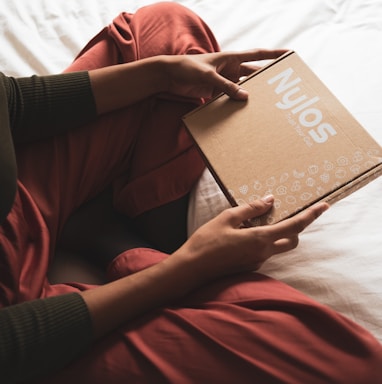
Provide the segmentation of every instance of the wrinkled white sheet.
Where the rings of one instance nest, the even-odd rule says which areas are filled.
[[[303,58],[378,142],[382,144],[382,77],[380,73],[382,66],[382,2],[378,0],[273,0],[269,1],[253,0],[180,0],[176,1],[197,12],[211,27],[224,50],[236,50],[257,47],[282,47],[295,50]],[[261,272],[282,280],[353,319],[368,329],[382,341],[382,177],[335,205],[304,232],[297,250],[272,258],[262,267]],[[60,72],[69,64],[85,43],[122,10],[133,12],[139,7],[152,2],[144,0],[123,1],[119,0],[0,0],[0,20],[2,33],[0,37],[0,69],[10,75],[46,74]],[[227,205],[225,199],[207,172],[196,187],[190,203],[189,230],[192,231]]]

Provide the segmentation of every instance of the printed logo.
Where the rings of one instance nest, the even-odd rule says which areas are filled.
[[[292,114],[298,117],[298,122],[303,128],[308,129],[308,134],[315,143],[324,143],[332,136],[338,134],[332,125],[323,121],[323,115],[321,110],[317,106],[317,102],[321,99],[317,96],[309,98],[306,94],[302,93],[301,88],[297,85],[303,80],[299,77],[293,77],[294,73],[293,69],[290,67],[268,80],[268,84],[271,85],[276,84],[275,93],[281,96],[281,100],[275,104],[278,109],[285,110],[290,110]]]

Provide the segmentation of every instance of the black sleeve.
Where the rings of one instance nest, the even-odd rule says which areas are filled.
[[[89,74],[85,71],[46,76],[36,76],[16,78],[5,76],[4,82],[6,86],[11,129],[14,142],[22,142],[36,140],[61,134],[92,120],[96,115],[96,106],[90,83]]]
[[[17,382],[30,379],[42,377],[63,367],[86,350],[89,346],[92,338],[92,328],[90,316],[86,305],[81,296],[75,293],[44,299],[40,299],[0,309],[0,375],[2,384]]]

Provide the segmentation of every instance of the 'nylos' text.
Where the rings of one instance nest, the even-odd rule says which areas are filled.
[[[332,136],[338,134],[331,124],[322,121],[323,119],[323,115],[320,109],[313,106],[320,100],[318,96],[308,98],[297,85],[302,81],[300,77],[291,78],[294,73],[293,68],[287,68],[287,69],[268,80],[268,84],[272,85],[276,83],[275,93],[281,96],[281,100],[276,103],[276,107],[283,110],[290,110],[292,114],[298,116],[298,120],[301,126],[309,129],[307,132],[316,143],[324,143]]]

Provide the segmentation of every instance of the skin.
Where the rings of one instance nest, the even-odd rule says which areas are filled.
[[[224,92],[233,99],[245,101],[249,94],[236,83],[240,77],[248,75],[253,72],[256,66],[245,64],[253,61],[275,59],[287,51],[282,49],[274,50],[257,49],[243,52],[222,52],[196,55],[158,56],[145,59],[134,62],[97,69],[89,72],[98,111],[101,114],[133,104],[157,93],[166,92],[180,96],[195,98],[208,98],[220,92]]]
[[[149,310],[168,303],[213,280],[231,274],[257,270],[261,264],[273,255],[291,250],[297,246],[299,234],[329,207],[326,203],[317,204],[292,218],[271,226],[244,228],[241,223],[249,219],[266,212],[273,205],[273,198],[268,202],[259,200],[250,205],[228,209],[200,228],[181,247],[165,260],[153,266],[134,274],[92,290],[83,292],[82,295],[89,308],[93,321],[95,337],[100,337],[121,324]],[[145,296],[145,300],[140,299]]]
[[[121,279],[81,293],[89,309],[92,318],[95,338],[103,336],[123,323],[152,309],[170,302],[211,281],[230,274],[257,270],[262,263],[273,255],[288,251],[298,246],[298,235],[330,206],[325,203],[320,203],[287,220],[274,225],[248,228],[243,226],[243,222],[263,214],[273,206],[273,195],[251,204],[228,209],[200,228],[169,257],[157,264],[139,272]],[[246,101],[249,95],[236,83],[240,77],[252,73],[255,68],[244,63],[278,58],[286,50],[265,50],[259,49],[244,52],[223,52],[199,55],[181,56],[159,56],[135,62],[90,71],[90,77],[98,112],[100,114],[128,106],[154,94],[166,92],[181,96],[208,98],[222,91],[235,100]]]

